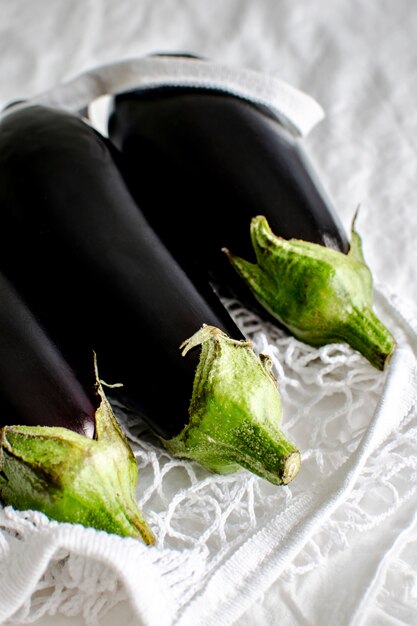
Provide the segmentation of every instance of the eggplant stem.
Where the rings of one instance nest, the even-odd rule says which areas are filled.
[[[114,416],[100,383],[97,379],[98,393],[102,401],[96,411],[96,438],[92,439],[63,427],[31,426],[6,426],[0,429],[0,496],[3,502],[20,510],[32,509],[41,511],[51,518],[61,522],[76,523],[124,536],[141,537],[146,544],[155,543],[154,536],[136,502],[136,487],[138,472],[136,460],[130,447]]]
[[[264,355],[256,357],[250,341],[235,341],[215,327],[204,326],[181,345],[184,355],[192,348],[201,345],[201,353],[194,380],[192,399],[189,407],[190,421],[177,436],[163,442],[173,455],[197,461],[211,471],[226,474],[245,468],[277,485],[286,484],[294,478],[300,467],[300,455],[297,449],[286,437],[280,428],[282,408],[275,378],[272,373],[270,358]]]
[[[396,342],[392,335],[382,322],[378,318],[371,309],[363,309],[361,310],[354,308],[350,315],[346,323],[341,325],[340,334],[340,339],[346,342],[361,353],[373,366],[382,371],[390,359],[396,345]]]

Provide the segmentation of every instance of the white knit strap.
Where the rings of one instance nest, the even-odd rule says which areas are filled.
[[[60,84],[32,99],[36,102],[77,112],[87,107],[92,100],[104,95],[109,95],[138,88],[154,88],[164,86],[194,87],[220,90],[235,95],[252,102],[266,106],[274,112],[283,124],[296,134],[305,136],[324,116],[323,109],[314,99],[301,91],[276,78],[259,72],[191,58],[163,56],[139,58],[121,61],[92,69],[65,83]]]

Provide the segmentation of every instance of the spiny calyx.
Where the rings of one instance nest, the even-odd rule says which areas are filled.
[[[341,341],[347,343],[360,352],[378,369],[382,369],[395,347],[395,339],[373,312],[373,291],[372,276],[363,256],[361,239],[352,224],[351,245],[347,254],[310,242],[294,239],[287,240],[273,234],[265,217],[257,216],[251,221],[251,238],[256,257],[256,263],[251,263],[225,250],[234,268],[248,285],[262,306],[300,340],[318,346]]]

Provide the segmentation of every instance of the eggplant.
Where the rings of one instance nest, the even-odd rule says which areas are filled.
[[[0,501],[21,510],[32,509],[39,510],[57,521],[78,523],[125,536],[141,537],[148,544],[155,542],[153,535],[137,506],[135,495],[137,476],[137,465],[133,454],[115,419],[98,379],[92,388],[78,377],[7,279],[0,274]]]
[[[122,385],[117,397],[143,418],[171,452],[182,457],[194,459],[212,471],[229,472],[244,467],[277,484],[290,482],[300,467],[300,454],[280,430],[281,402],[268,358],[257,356],[206,281],[198,285],[192,283],[153,231],[132,198],[115,163],[119,156],[113,147],[79,117],[35,104],[6,111],[0,122],[0,202],[3,228],[0,234],[0,267],[18,287],[51,336],[62,348],[64,356],[79,365],[80,345],[98,353],[102,378]]]
[[[108,123],[109,138],[122,153],[122,172],[134,197],[152,226],[181,266],[195,279],[203,274],[225,294],[235,296],[248,307],[279,322],[300,339],[314,345],[343,340],[361,352],[376,367],[382,368],[396,345],[393,337],[372,312],[372,278],[363,258],[358,234],[352,231],[353,253],[335,211],[300,143],[283,127],[269,110],[231,94],[200,88],[166,87],[135,90],[115,95]],[[284,240],[297,240],[296,254],[283,252]]]

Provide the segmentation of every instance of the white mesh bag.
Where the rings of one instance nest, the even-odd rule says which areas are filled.
[[[122,538],[80,526],[53,522],[38,512],[15,512],[10,506],[0,510],[0,621],[28,622],[47,614],[84,615],[87,625],[92,626],[117,603],[128,598],[139,622],[151,626],[216,626],[232,624],[278,577],[288,586],[333,557],[351,550],[359,532],[376,530],[416,496],[417,453],[416,448],[417,335],[409,314],[394,296],[375,290],[377,311],[399,343],[386,371],[381,373],[345,344],[329,345],[319,349],[307,346],[243,309],[237,301],[225,301],[229,310],[257,350],[271,355],[284,406],[284,429],[302,452],[302,468],[296,479],[287,487],[276,487],[246,471],[228,476],[212,475],[196,464],[172,458],[134,417],[115,407],[132,445],[139,466],[138,501],[157,538],[156,546],[148,547],[134,539]],[[210,63],[171,58],[151,58],[128,61],[94,70],[35,99],[39,102],[81,111],[95,98],[137,85],[177,84],[218,87],[272,107],[286,125],[303,135],[322,117],[322,110],[312,99],[280,82],[247,70],[238,71]],[[370,583],[365,594],[351,605],[349,613],[360,621],[361,607],[374,591]],[[405,538],[414,518],[406,517],[398,533]],[[398,578],[408,573],[398,569]],[[410,604],[411,618],[417,617]]]

